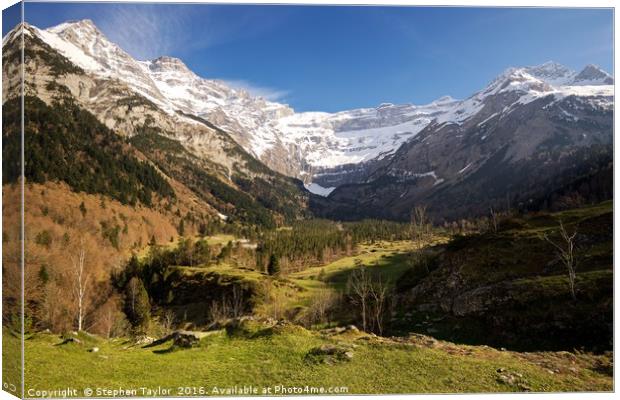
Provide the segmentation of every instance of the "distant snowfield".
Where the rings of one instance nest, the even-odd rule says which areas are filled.
[[[311,184],[304,184],[305,188],[312,193],[325,197],[326,197],[335,189],[337,188],[333,187],[330,187],[326,188],[319,185],[320,184],[313,183],[309,183]]]

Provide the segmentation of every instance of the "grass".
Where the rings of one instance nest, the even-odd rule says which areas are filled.
[[[186,276],[205,275],[216,274],[223,277],[237,278],[245,280],[259,281],[267,276],[255,270],[244,268],[235,267],[227,263],[221,262],[223,263],[214,263],[207,266],[185,267],[186,266],[178,267],[173,267]]]
[[[226,245],[230,241],[234,241],[236,240],[235,236],[227,234],[215,234],[217,235],[207,236],[203,237],[199,235],[191,238],[196,241],[202,239],[206,240],[208,245],[213,246],[222,246]],[[163,244],[157,244],[156,246],[167,250],[171,250],[177,248],[181,239],[183,239],[180,237],[172,241],[167,242]],[[149,245],[143,248],[137,253],[137,257],[141,259],[145,258],[153,246]]]
[[[15,395],[19,395],[21,391],[21,377],[20,373],[21,367],[21,342],[19,336],[15,334],[8,329],[3,329],[2,362],[2,376],[3,382],[9,386],[4,389]]]
[[[302,289],[296,296],[290,299],[288,307],[307,306],[314,295],[320,290],[341,291],[345,289],[348,278],[359,265],[369,268],[369,272],[376,278],[380,279],[393,285],[411,266],[410,255],[416,249],[412,241],[402,241],[388,242],[384,241],[360,245],[358,254],[342,258],[325,265],[310,268],[291,274],[287,278]],[[447,240],[441,236],[432,240],[433,244],[441,243]]]
[[[573,355],[570,362],[561,360],[556,353],[535,353],[531,356],[483,347],[459,346],[426,338],[400,343],[363,334],[327,336],[295,326],[284,326],[281,330],[258,325],[229,335],[223,331],[203,338],[198,348],[172,351],[167,344],[152,348],[141,348],[124,339],[107,340],[89,338],[81,344],[58,345],[61,341],[57,335],[38,333],[26,341],[26,388],[47,389],[70,386],[82,393],[83,388],[122,388],[159,387],[172,389],[175,396],[178,387],[203,387],[207,394],[213,394],[213,388],[228,388],[233,386],[253,385],[261,391],[263,387],[288,386],[347,387],[347,393],[422,393],[544,391],[607,391],[612,389],[612,377],[596,369],[606,361],[600,357]],[[323,344],[352,346],[353,359],[332,365],[307,362],[306,354]],[[521,374],[522,385],[502,382],[500,374]],[[19,339],[5,333],[3,340],[5,348],[12,348]],[[551,374],[545,362],[553,362],[560,372]],[[99,347],[100,351],[93,353],[86,351],[93,346]]]

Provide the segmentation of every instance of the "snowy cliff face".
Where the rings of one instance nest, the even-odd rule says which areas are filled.
[[[44,41],[86,71],[98,77],[117,79],[170,114],[181,112],[203,118],[226,131],[250,153],[264,162],[274,170],[303,179],[307,184],[315,182],[321,195],[327,193],[321,186],[328,187],[368,179],[370,167],[384,162],[400,148],[433,123],[462,125],[474,119],[481,124],[511,112],[517,108],[543,97],[552,96],[559,101],[567,97],[588,99],[602,109],[613,107],[613,77],[595,66],[588,66],[578,73],[557,63],[550,62],[534,67],[510,68],[496,78],[485,88],[464,100],[443,97],[429,104],[420,106],[409,104],[401,105],[383,104],[378,107],[345,111],[336,113],[310,112],[297,113],[286,105],[252,96],[245,90],[232,88],[222,81],[202,78],[194,73],[179,59],[164,56],[150,61],[136,60],[104,36],[90,20],[65,23],[45,30],[33,29]]]
[[[316,112],[296,113],[288,106],[252,96],[244,90],[231,88],[222,81],[202,78],[195,74],[179,59],[164,56],[151,61],[138,61],[107,39],[89,19],[61,24],[46,30],[34,29],[44,41],[88,72],[101,77],[118,79],[171,114],[180,111],[204,118],[230,133],[248,151],[275,169],[303,179],[307,182],[312,181],[313,171],[363,162],[391,154],[404,142],[414,136],[434,118],[449,110],[458,101],[445,97],[425,106],[384,104],[376,108],[352,110],[332,114]]]

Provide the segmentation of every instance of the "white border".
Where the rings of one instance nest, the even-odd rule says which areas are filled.
[[[411,1],[401,0],[334,0],[291,0],[279,2],[271,0],[246,0],[240,1],[230,0],[208,1],[158,0],[143,0],[123,1],[105,0],[95,1],[63,0],[49,2],[84,3],[88,2],[111,3],[183,3],[206,4],[260,4],[337,5],[399,6],[490,7],[548,7],[571,8],[614,8],[614,63],[612,75],[617,78],[618,53],[615,46],[618,41],[618,31],[615,16],[615,2],[611,0],[506,0],[502,1],[484,0],[465,0],[455,1],[437,0]],[[346,396],[346,399],[357,400],[362,400],[378,398],[397,399],[415,399],[423,400],[451,398],[470,399],[474,398],[511,400],[524,398],[531,399],[558,399],[573,400],[604,399],[620,397],[615,391],[617,387],[620,374],[614,373],[614,393],[567,393],[529,394],[525,393],[513,394],[457,394],[435,395],[390,395]],[[618,274],[614,272],[614,321],[618,321],[619,311],[616,305],[616,288],[620,278]],[[618,215],[614,210],[614,250],[620,241],[615,228],[620,220]],[[333,396],[297,396],[296,399],[333,399]],[[1,0],[3,10],[19,2],[15,0]],[[614,160],[614,189],[619,175],[620,168]],[[16,399],[6,392],[0,390],[0,400]],[[620,141],[614,140],[614,159],[620,147]],[[618,121],[616,117],[614,105],[614,132],[618,132]],[[614,324],[614,349],[618,339],[618,332]],[[614,251],[614,266],[619,265],[618,261],[620,256]],[[45,2],[45,0],[30,0],[26,2]],[[2,83],[2,78],[0,73],[0,88]],[[0,196],[0,210],[2,206],[2,200]],[[2,361],[0,356],[0,372],[2,365]],[[0,212],[0,225],[3,218]],[[3,245],[0,239],[0,252]],[[238,397],[225,397],[232,400]],[[158,400],[166,398],[149,398]],[[2,118],[0,113],[0,127]],[[616,360],[614,352],[614,365]],[[0,17],[0,29],[2,24]]]

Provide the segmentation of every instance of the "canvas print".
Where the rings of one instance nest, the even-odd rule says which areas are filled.
[[[613,8],[492,8],[458,7],[24,2],[3,10],[2,75],[2,273],[2,390],[20,398],[168,397],[613,391],[613,136],[614,80]]]

